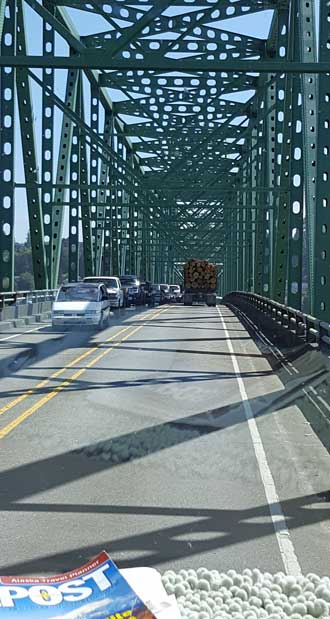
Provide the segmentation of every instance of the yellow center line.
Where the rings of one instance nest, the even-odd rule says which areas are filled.
[[[99,346],[97,346],[90,349],[77,357],[67,365],[53,373],[51,376],[37,384],[36,386],[28,390],[7,404],[0,408],[0,415],[5,413],[24,400],[31,395],[32,395],[38,390],[50,383],[52,379],[56,378],[63,374],[66,370],[72,367],[92,354],[98,350]],[[125,329],[121,330],[112,337],[115,337],[120,335],[130,327],[126,327]]]
[[[143,328],[147,322],[154,320],[159,315],[168,310],[166,309],[155,314],[150,318],[144,320],[144,324],[136,328],[120,340],[98,355],[82,368],[78,370],[54,389],[44,396],[33,405],[0,430],[0,440],[4,438],[29,417],[54,398],[89,369],[113,350]],[[113,336],[103,342],[93,350],[97,350],[101,345],[112,340]],[[63,370],[73,365],[78,360],[75,360],[68,365]],[[120,331],[117,335],[126,331],[131,327],[128,327]],[[85,354],[80,356],[79,359],[88,356]]]
[[[36,391],[44,387],[49,384],[52,380],[57,378],[63,374],[66,370],[71,368],[79,363],[91,355],[98,350],[101,346],[119,336],[132,327],[128,326],[116,333],[111,335],[108,339],[104,341],[75,358],[68,364],[55,372],[50,376],[46,379],[43,380],[34,387],[28,390],[2,407],[0,410],[0,416],[7,412],[22,402],[26,399],[31,395],[35,394]],[[139,318],[138,321],[146,320],[145,316],[143,319]]]

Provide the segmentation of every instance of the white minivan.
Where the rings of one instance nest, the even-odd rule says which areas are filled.
[[[90,283],[79,282],[73,283],[63,284],[58,291],[57,295],[52,308],[52,326],[55,327],[81,325],[92,326],[101,329],[108,325],[110,316],[110,302],[106,287],[102,284],[98,283]]]
[[[82,280],[87,283],[100,283],[104,284],[107,289],[109,297],[111,308],[122,308],[124,305],[124,294],[119,277],[113,276],[89,276],[91,277],[86,277]]]

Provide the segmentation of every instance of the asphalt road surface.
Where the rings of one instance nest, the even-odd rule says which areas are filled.
[[[228,308],[166,306],[140,311],[128,310],[115,314],[110,327],[99,334],[80,330],[64,333],[52,332],[48,324],[0,334],[0,507],[1,529],[0,574],[29,574],[61,572],[78,566],[106,548],[120,567],[153,566],[159,569],[203,566],[224,570],[258,566],[261,570],[329,574],[330,540],[329,503],[321,498],[329,489],[330,457],[295,403],[286,404],[282,397],[284,387],[243,325]]]

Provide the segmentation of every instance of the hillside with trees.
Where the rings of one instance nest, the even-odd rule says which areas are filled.
[[[32,262],[32,256],[30,235],[28,235],[25,243],[15,243],[15,290],[33,290],[35,287],[34,282]],[[65,238],[62,242],[62,248],[60,264],[59,284],[68,279],[69,247],[69,239]],[[83,253],[82,242],[79,248],[79,270],[80,276],[83,276]]]

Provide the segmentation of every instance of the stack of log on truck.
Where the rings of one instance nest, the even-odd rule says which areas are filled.
[[[207,306],[216,307],[217,271],[216,266],[204,260],[190,259],[184,266],[184,305],[193,305],[193,303],[206,303]]]

